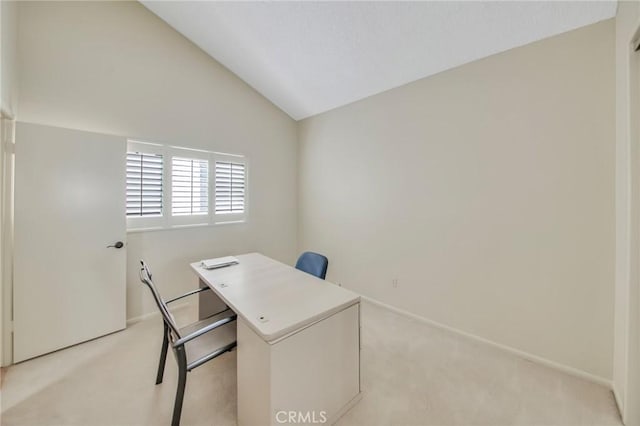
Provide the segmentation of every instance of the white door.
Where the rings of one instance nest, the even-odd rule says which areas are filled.
[[[16,130],[15,176],[14,338],[14,363],[122,329],[126,326],[126,248],[107,247],[119,241],[124,243],[126,235],[125,196],[126,139],[119,137],[18,122]]]

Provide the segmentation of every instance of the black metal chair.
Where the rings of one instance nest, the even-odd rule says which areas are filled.
[[[168,348],[170,342],[178,365],[178,383],[172,418],[172,426],[179,426],[186,384],[186,373],[224,353],[232,350],[236,345],[236,315],[232,310],[227,309],[210,317],[184,327],[179,328],[173,316],[168,308],[168,304],[211,289],[207,287],[192,291],[165,302],[161,297],[153,282],[151,273],[145,262],[141,260],[140,279],[150,290],[163,318],[164,327],[162,347],[156,381],[156,385],[162,383]]]

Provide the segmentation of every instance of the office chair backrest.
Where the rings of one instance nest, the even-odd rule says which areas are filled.
[[[299,270],[303,271],[310,274],[322,279],[325,279],[327,269],[328,265],[328,259],[323,255],[312,252],[304,252],[299,258],[295,266]]]
[[[167,305],[161,297],[152,280],[152,275],[148,267],[145,262],[141,260],[140,278],[143,284],[144,284],[150,289],[157,306],[161,313],[164,321],[170,332],[170,340],[175,341],[181,338],[177,324]]]

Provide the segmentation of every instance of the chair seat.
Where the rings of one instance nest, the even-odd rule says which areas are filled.
[[[233,321],[200,336],[185,344],[185,348],[187,359],[187,363],[193,362],[223,347],[236,341],[236,322]],[[179,329],[181,336],[186,336],[217,321],[235,314],[230,308],[222,312]]]

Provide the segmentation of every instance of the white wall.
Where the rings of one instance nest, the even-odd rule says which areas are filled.
[[[0,365],[6,365],[11,358],[10,351],[11,334],[6,331],[4,325],[11,321],[11,294],[10,279],[12,271],[10,237],[12,233],[12,218],[10,202],[12,201],[12,154],[6,152],[6,144],[13,142],[14,119],[17,114],[18,95],[17,90],[17,64],[16,55],[17,33],[17,3],[12,1],[0,1],[0,107],[1,111],[0,116],[0,257]]]
[[[330,259],[328,278],[362,294],[445,325],[545,359],[604,382],[612,380],[615,209],[614,202],[615,128],[614,69],[614,22],[609,20],[465,65],[300,122],[299,133],[299,248],[324,252]],[[391,284],[397,278],[398,288]]]
[[[128,234],[127,314],[130,319],[154,311],[151,299],[140,284],[137,273],[138,259],[143,258],[150,264],[164,297],[170,297],[198,284],[187,266],[189,262],[225,254],[259,251],[282,261],[293,262],[296,251],[296,123],[272,104],[138,3],[134,2],[21,2],[19,6],[18,47],[20,74],[20,120],[24,121],[138,138],[144,140],[248,155],[250,163],[250,208],[248,222],[244,224]]]
[[[3,0],[0,4],[0,27],[1,31],[0,50],[0,100],[2,109],[7,112],[13,115],[17,114],[17,85],[16,52],[17,30],[16,26],[17,20],[17,6],[16,2]]]
[[[614,362],[613,380],[614,392],[627,426],[640,425],[640,324],[640,286],[639,281],[640,239],[638,221],[640,210],[638,191],[640,190],[640,150],[637,120],[629,120],[632,115],[636,117],[640,107],[640,71],[637,53],[632,53],[631,41],[640,23],[640,3],[621,1],[618,5],[616,20],[616,276],[615,289]]]

